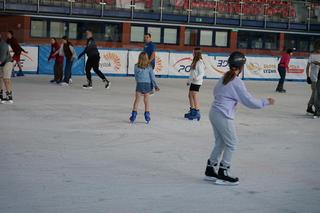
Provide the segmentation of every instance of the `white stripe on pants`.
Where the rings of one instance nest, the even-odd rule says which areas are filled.
[[[223,156],[221,162],[225,167],[230,167],[231,165],[231,161],[234,150],[238,141],[235,130],[234,121],[231,119],[229,119],[219,111],[214,109],[211,109],[209,114],[209,118],[213,128],[215,139],[215,145],[213,150],[211,154],[210,160],[213,165],[219,163],[219,159],[223,153]]]

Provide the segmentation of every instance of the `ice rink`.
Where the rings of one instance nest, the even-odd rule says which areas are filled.
[[[269,213],[288,212],[307,213],[320,212],[320,120],[305,115],[306,104],[310,94],[310,87],[306,83],[286,82],[287,95],[274,93],[276,82],[246,81],[247,89],[256,97],[274,97],[277,105],[260,110],[250,110],[240,106],[237,111],[236,124],[240,142],[234,156],[232,173],[240,178],[240,186],[218,186],[203,180],[206,162],[213,145],[213,134],[208,118],[208,112],[212,99],[212,89],[217,80],[206,80],[200,94],[202,118],[200,122],[182,119],[188,108],[186,79],[158,79],[161,91],[151,98],[151,124],[145,125],[143,115],[143,106],[141,104],[137,123],[130,125],[128,119],[131,111],[135,86],[134,78],[115,77],[111,78],[111,90],[104,89],[103,84],[95,77],[92,91],[80,88],[85,81],[85,76],[74,77],[72,87],[65,87],[49,84],[50,76],[30,76],[14,79],[14,105],[0,105],[0,213],[7,213],[199,213],[218,212]]]

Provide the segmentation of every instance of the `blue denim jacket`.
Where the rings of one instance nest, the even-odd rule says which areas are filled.
[[[149,66],[146,68],[139,68],[136,64],[134,69],[135,79],[138,84],[139,83],[150,83],[155,87],[153,88],[158,88],[157,84],[155,80],[155,75],[151,66]]]

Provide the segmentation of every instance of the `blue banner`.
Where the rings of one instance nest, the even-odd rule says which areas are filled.
[[[39,74],[51,74],[53,75],[54,71],[53,73],[54,60],[52,60],[48,61],[48,57],[50,53],[51,49],[51,46],[47,45],[42,45],[40,46],[39,47]],[[85,64],[84,57],[82,57],[82,58],[78,60],[79,59],[74,60],[74,62],[72,68],[72,74],[75,75],[84,75],[84,68]],[[83,48],[77,47],[75,47],[75,49],[78,56],[83,50]]]

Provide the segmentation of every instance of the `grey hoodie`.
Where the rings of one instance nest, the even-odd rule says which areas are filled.
[[[12,61],[11,56],[9,52],[9,48],[7,42],[0,38],[0,66],[3,66],[8,62]]]

